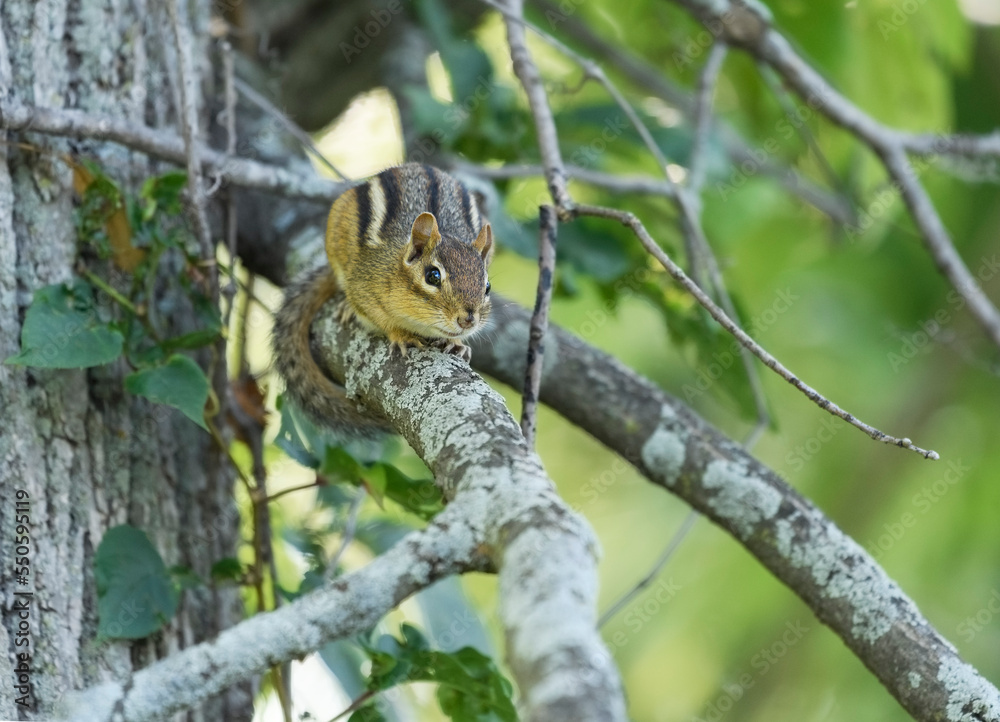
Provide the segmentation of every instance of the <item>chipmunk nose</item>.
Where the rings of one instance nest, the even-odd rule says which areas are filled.
[[[464,329],[472,327],[475,322],[475,314],[472,309],[466,308],[464,317],[460,315],[457,318],[457,322],[460,327]]]

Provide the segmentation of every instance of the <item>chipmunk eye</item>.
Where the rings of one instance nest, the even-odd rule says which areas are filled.
[[[485,287],[485,294],[487,297],[490,293],[491,289],[491,284],[488,280]]]
[[[425,270],[425,280],[429,285],[437,287],[441,285],[441,275],[440,271],[437,267],[431,266]]]

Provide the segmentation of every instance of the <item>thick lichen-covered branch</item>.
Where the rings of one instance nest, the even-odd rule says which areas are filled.
[[[550,330],[540,399],[630,462],[651,481],[679,496],[736,538],[780,580],[805,601],[820,620],[829,626],[917,720],[1000,721],[1000,692],[959,657],[955,649],[925,619],[914,604],[861,546],[841,531],[828,517],[759,461],[675,399],[610,356],[554,326]],[[490,339],[474,345],[473,361],[476,368],[516,388],[524,374],[522,350],[530,318],[525,310],[497,299]]]
[[[472,526],[483,534],[484,548],[499,573],[499,611],[507,641],[506,656],[520,690],[525,719],[540,722],[610,722],[627,719],[617,670],[596,629],[596,544],[589,526],[558,497],[536,454],[529,449],[501,397],[462,361],[434,350],[412,350],[404,363],[384,340],[336,324],[328,311],[319,323],[319,352],[332,376],[345,379],[346,390],[388,417],[432,470],[446,497],[463,506]]]

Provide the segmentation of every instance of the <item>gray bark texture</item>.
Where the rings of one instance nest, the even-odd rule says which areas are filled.
[[[127,395],[122,385],[128,366],[120,361],[90,370],[46,370],[0,365],[0,570],[0,602],[4,610],[0,627],[0,719],[49,719],[65,692],[127,677],[137,669],[218,634],[242,618],[242,604],[236,591],[205,588],[186,593],[177,615],[161,633],[135,643],[96,640],[97,620],[93,555],[106,529],[125,522],[145,531],[168,565],[185,565],[207,579],[212,562],[234,555],[239,523],[232,496],[233,473],[208,435],[176,412]],[[70,108],[141,126],[177,128],[175,59],[164,6],[142,0],[51,0],[0,3],[0,101],[57,109]],[[25,311],[38,288],[70,279],[78,258],[71,165],[64,158],[93,159],[124,187],[134,189],[159,168],[147,155],[103,142],[58,138],[23,130],[0,137],[0,360],[18,352]],[[35,590],[29,616],[32,659],[32,707],[14,705],[12,658],[19,620],[9,612],[16,591]],[[13,578],[14,493],[24,489],[30,501],[30,585],[20,587]],[[248,719],[252,702],[250,682],[244,681],[195,708],[186,719]],[[182,332],[192,315],[184,300],[166,290],[157,300],[158,318],[173,332]],[[121,290],[130,278],[91,258],[89,267]],[[200,5],[188,21],[195,37],[203,38],[208,6]],[[108,299],[98,299],[109,314],[115,311]],[[216,373],[217,393],[223,377]]]

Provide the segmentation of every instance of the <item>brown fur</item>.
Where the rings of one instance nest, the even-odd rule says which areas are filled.
[[[326,239],[329,267],[317,269],[289,288],[275,322],[273,345],[276,369],[286,382],[289,396],[315,420],[347,436],[371,436],[388,429],[385,421],[360,410],[320,369],[309,351],[309,330],[312,320],[323,304],[343,289],[347,299],[341,315],[344,320],[356,315],[367,325],[384,334],[405,356],[406,348],[430,343],[467,358],[470,354],[461,341],[483,327],[491,306],[486,292],[487,270],[494,251],[490,224],[483,224],[466,188],[445,173],[428,166],[409,164],[388,170],[339,196],[330,209]],[[433,265],[441,271],[442,283],[436,288],[425,282],[426,269]]]
[[[391,428],[386,421],[347,398],[344,388],[325,375],[316,362],[311,352],[310,333],[311,323],[321,307],[340,291],[335,279],[327,267],[320,267],[306,274],[287,288],[285,301],[276,315],[272,337],[274,362],[276,370],[286,383],[286,395],[315,421],[345,437],[374,437],[386,434]]]

